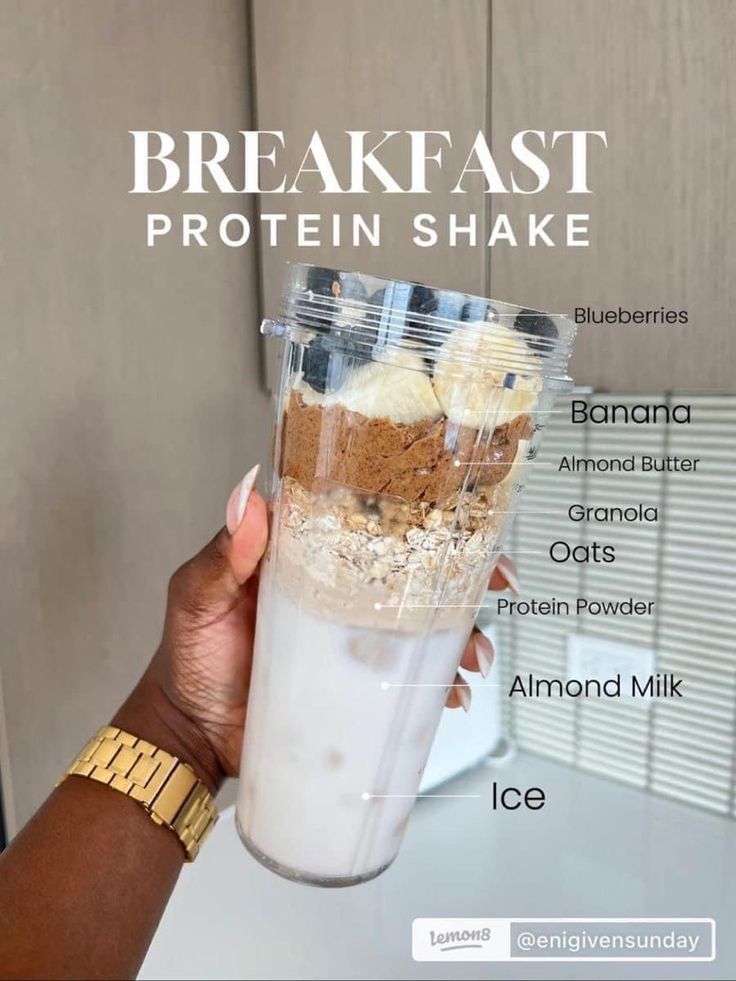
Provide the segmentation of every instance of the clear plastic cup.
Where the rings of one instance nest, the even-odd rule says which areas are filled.
[[[571,389],[566,370],[576,328],[569,320],[501,302],[428,287],[305,265],[289,266],[280,319],[263,323],[262,332],[282,338],[286,346],[278,396],[271,537],[261,573],[254,659],[242,758],[236,822],[244,844],[261,863],[289,878],[324,886],[349,885],[371,879],[389,866],[399,849],[442,710],[555,396]]]

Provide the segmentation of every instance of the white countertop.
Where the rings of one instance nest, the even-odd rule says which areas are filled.
[[[447,794],[482,794],[481,799],[419,799],[397,862],[378,879],[357,887],[330,890],[289,883],[261,867],[245,850],[235,832],[232,809],[226,810],[197,862],[183,872],[140,975],[142,979],[285,979],[666,978],[732,978],[736,964],[736,823],[532,756],[520,755],[504,766],[480,767],[441,788]],[[561,917],[714,917],[718,923],[718,959],[713,963],[671,964],[414,963],[411,957],[411,926],[413,918],[436,916]],[[492,779],[505,786],[542,786],[549,801],[543,811],[496,813],[489,806]]]

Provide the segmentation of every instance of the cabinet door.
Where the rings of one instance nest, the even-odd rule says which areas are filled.
[[[457,145],[471,144],[473,135],[487,124],[488,3],[484,0],[449,3],[442,0],[376,0],[346,3],[341,0],[254,0],[253,19],[256,84],[256,117],[259,130],[281,129],[288,139],[284,159],[292,174],[299,165],[312,132],[316,129],[331,147],[342,149],[331,156],[347,158],[345,130],[369,130],[380,136],[383,130],[450,130]],[[291,223],[296,213],[381,214],[381,247],[333,245],[329,242],[329,221],[323,222],[323,242],[319,248],[297,248],[295,236],[289,233],[279,248],[269,248],[267,235],[262,234],[260,248],[265,312],[276,312],[285,260],[311,261],[482,293],[487,286],[485,249],[421,247],[412,244],[412,216],[418,212],[431,212],[441,219],[451,210],[481,210],[487,206],[479,187],[475,194],[461,195],[461,204],[450,199],[451,172],[438,174],[433,195],[403,194],[327,195],[317,193],[318,181],[303,181],[304,193],[260,198],[261,211],[285,213]],[[390,170],[406,179],[405,154],[388,144],[381,157]],[[268,362],[273,379],[275,348],[267,344]]]
[[[0,668],[5,717],[0,710],[0,758],[9,834],[30,816],[74,754],[120,703],[152,654],[160,636],[168,575],[222,524],[227,493],[249,464],[266,458],[270,427],[269,406],[259,389],[255,302],[255,254],[212,244],[207,249],[183,248],[176,234],[153,249],[146,248],[146,212],[203,212],[214,226],[223,206],[217,195],[129,196],[132,174],[130,129],[147,127],[177,133],[184,129],[213,128],[235,133],[249,124],[243,81],[248,46],[246,12],[241,0],[201,3],[120,4],[114,0],[17,0],[4,4],[0,37],[0,116],[4,141],[0,209],[6,229],[0,261],[0,293],[4,306],[0,368]]]
[[[590,212],[590,248],[496,248],[491,261],[493,295],[567,312],[575,306],[688,309],[691,321],[684,327],[590,327],[581,330],[573,365],[576,380],[600,389],[651,390],[681,388],[735,389],[736,337],[733,326],[736,303],[736,238],[733,233],[734,178],[732,161],[736,155],[736,5],[728,0],[492,0],[491,113],[494,147],[505,147],[512,133],[524,129],[605,129],[610,147],[591,146],[590,186],[594,194],[568,195],[566,176],[553,166],[554,187],[536,197],[498,196],[493,207],[518,218],[530,212]]]

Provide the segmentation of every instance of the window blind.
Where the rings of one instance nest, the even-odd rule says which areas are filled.
[[[578,595],[614,601],[630,597],[655,603],[651,616],[496,616],[503,683],[507,687],[517,673],[567,680],[567,635],[582,634],[655,651],[655,670],[683,677],[683,698],[644,701],[585,698],[505,698],[506,727],[521,748],[645,789],[721,813],[736,815],[734,752],[736,748],[736,614],[732,608],[731,557],[736,550],[736,528],[732,518],[736,465],[733,453],[736,395],[651,394],[612,394],[588,396],[591,403],[687,402],[693,407],[691,424],[572,425],[563,402],[549,424],[536,465],[529,467],[528,486],[507,547],[521,569],[524,600],[569,600],[572,610]],[[556,471],[562,455],[597,458],[639,454],[701,457],[696,471],[689,473],[565,473]],[[653,506],[659,509],[658,522],[614,523],[572,522],[567,512],[574,502],[588,506]],[[554,564],[547,550],[556,539],[578,544],[611,543],[616,547],[616,562],[609,564]]]

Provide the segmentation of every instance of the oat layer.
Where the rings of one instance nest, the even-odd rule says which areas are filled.
[[[461,528],[455,528],[451,512],[436,518],[439,512],[429,511],[422,527],[409,523],[400,534],[394,518],[383,513],[365,522],[349,494],[332,497],[313,494],[288,477],[282,487],[278,517],[280,529],[275,554],[270,554],[280,585],[300,603],[320,616],[346,624],[415,633],[470,624],[487,586],[496,543],[505,515],[468,516]],[[498,506],[507,505],[509,496],[500,485],[491,492]]]

